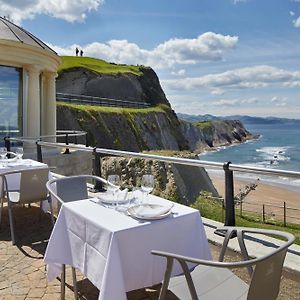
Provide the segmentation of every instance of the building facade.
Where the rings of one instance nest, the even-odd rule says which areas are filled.
[[[56,132],[56,99],[55,80],[57,73],[57,69],[61,62],[61,58],[50,48],[44,43],[30,33],[6,19],[0,17],[0,137],[7,136],[14,136],[37,137],[44,135],[54,135]]]

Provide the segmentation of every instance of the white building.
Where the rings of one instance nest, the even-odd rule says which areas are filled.
[[[55,81],[57,69],[61,62],[60,57],[50,48],[40,40],[24,29],[16,25],[4,18],[0,17],[0,138],[7,135],[14,136],[18,136],[37,137],[41,135],[52,135],[56,133],[56,98]]]

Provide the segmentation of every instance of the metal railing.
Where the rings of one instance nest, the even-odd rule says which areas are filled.
[[[39,139],[35,141],[37,149],[37,160],[42,162],[42,147],[67,148],[82,151],[89,152],[94,156],[93,173],[98,176],[101,176],[101,157],[109,155],[116,156],[134,158],[149,159],[167,163],[171,163],[196,167],[206,167],[216,169],[223,169],[225,177],[225,219],[224,226],[235,226],[235,212],[234,189],[234,181],[233,172],[235,171],[253,174],[282,176],[292,178],[300,178],[300,172],[282,170],[278,170],[254,167],[243,166],[229,162],[224,163],[203,161],[195,159],[182,158],[141,153],[126,151],[108,149],[85,146],[80,144],[58,143],[42,141]],[[103,186],[95,186],[95,189],[101,190]],[[23,142],[28,142],[26,138]],[[30,140],[31,144],[34,141]],[[10,141],[10,138],[6,139]]]
[[[146,108],[151,106],[150,104],[143,102],[137,101],[139,100],[133,101],[107,98],[95,96],[81,95],[72,94],[60,93],[56,93],[56,101],[73,103],[78,104],[91,105],[104,106],[117,107],[138,108]]]

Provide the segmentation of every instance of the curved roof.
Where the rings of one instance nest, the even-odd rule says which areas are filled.
[[[26,44],[46,50],[50,51],[56,54],[57,53],[39,39],[24,29],[18,26],[6,19],[2,17],[0,17],[0,39],[13,41],[22,43]]]

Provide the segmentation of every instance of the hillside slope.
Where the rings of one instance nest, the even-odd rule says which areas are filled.
[[[78,57],[62,56],[63,62],[58,71],[58,77],[56,81],[56,89],[58,93],[65,93],[70,94],[94,96],[113,99],[123,100],[146,103],[153,105],[164,104],[170,106],[170,105],[160,85],[159,80],[155,72],[150,67],[119,65],[113,63],[109,63],[99,59],[84,57]]]

